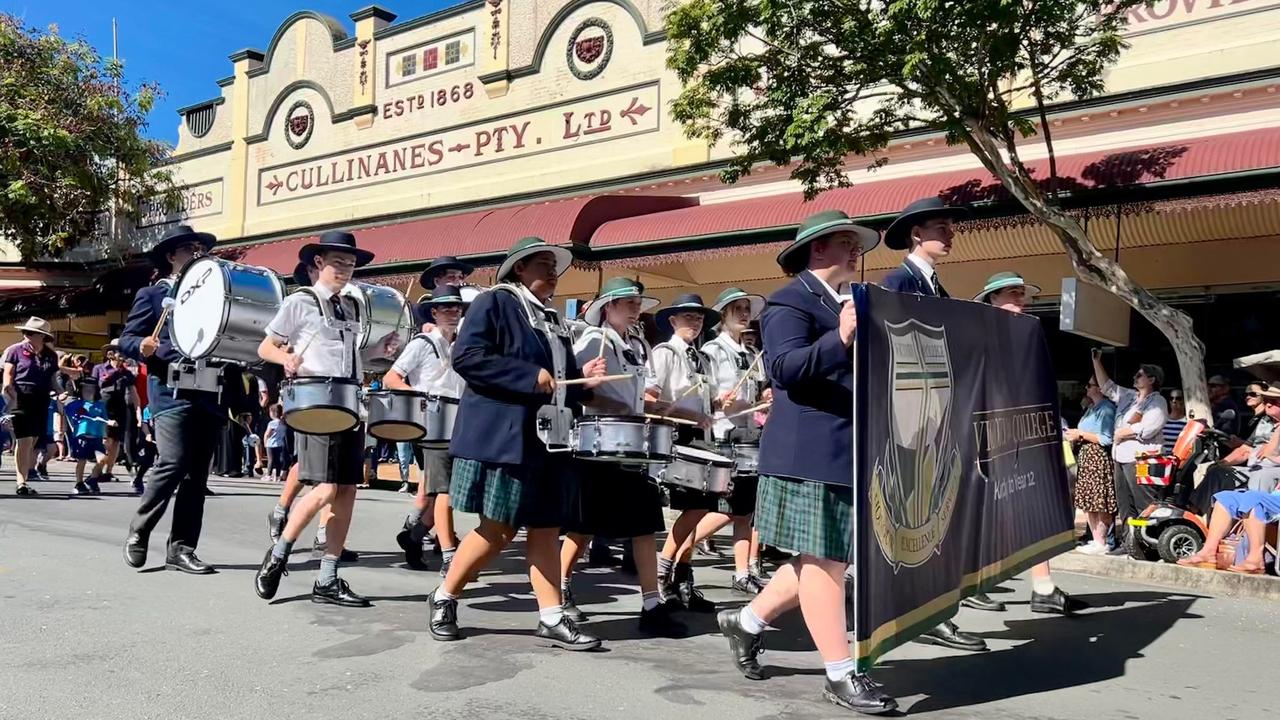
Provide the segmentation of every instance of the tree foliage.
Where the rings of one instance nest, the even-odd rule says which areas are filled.
[[[69,40],[58,35],[56,26],[44,31],[24,26],[16,17],[0,14],[0,238],[14,244],[24,260],[55,257],[84,242],[105,241],[104,248],[117,246],[109,235],[111,213],[136,220],[144,198],[169,204],[179,200],[169,172],[161,167],[170,150],[165,144],[145,138],[146,118],[160,92],[156,85],[144,84],[131,90],[124,82],[122,63],[103,58],[83,39]]]
[[[874,168],[885,161],[878,154],[898,132],[923,129],[944,133],[949,143],[966,145],[1008,192],[1057,235],[1079,275],[1116,293],[1162,330],[1176,351],[1191,407],[1203,398],[1203,347],[1193,333],[1189,316],[1160,302],[1092,244],[1080,223],[1056,205],[1057,173],[1045,103],[1094,96],[1104,91],[1106,70],[1122,53],[1126,14],[1150,0],[685,0],[671,5],[667,19],[668,63],[685,85],[671,109],[691,137],[730,144],[735,152],[722,176],[732,183],[764,162],[789,167],[809,198],[830,187],[850,185],[849,166],[863,161]],[[1018,140],[1040,133],[1049,149],[1051,179],[1046,189],[1021,161]]]

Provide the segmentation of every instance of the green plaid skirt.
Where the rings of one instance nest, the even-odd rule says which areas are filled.
[[[754,521],[761,543],[815,557],[849,562],[852,544],[853,516],[851,488],[765,475],[761,475],[759,479]]]
[[[533,470],[525,466],[504,465],[463,458],[455,458],[450,488],[451,507],[462,512],[474,513],[511,527],[552,528],[561,526],[564,513],[565,503],[559,471],[564,467],[555,463]]]

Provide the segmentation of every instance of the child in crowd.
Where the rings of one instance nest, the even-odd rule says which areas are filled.
[[[252,416],[248,413],[242,413],[239,418],[239,423],[245,428],[246,433],[242,441],[244,451],[243,458],[243,474],[250,479],[256,476],[255,465],[256,467],[257,451],[261,439],[251,428]]]
[[[283,482],[289,466],[286,456],[286,435],[284,423],[281,419],[282,411],[281,405],[275,404],[270,407],[269,412],[271,418],[267,425],[264,440],[268,455],[268,476],[273,480]]]
[[[134,470],[133,491],[135,495],[141,496],[145,490],[144,479],[145,474],[153,465],[158,455],[158,450],[155,442],[153,425],[149,407],[144,407],[142,411],[136,450],[136,464]]]
[[[100,494],[99,479],[105,467],[107,456],[104,442],[107,428],[106,403],[98,399],[98,387],[96,381],[87,378],[80,381],[80,397],[64,404],[64,410],[69,421],[71,433],[69,440],[72,456],[76,461],[76,482],[73,492],[78,495]],[[92,460],[94,464],[87,481],[84,476],[86,463]]]

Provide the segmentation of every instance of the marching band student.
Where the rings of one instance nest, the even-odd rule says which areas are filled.
[[[430,299],[418,306],[427,310],[434,325],[432,331],[414,336],[383,379],[383,387],[393,390],[413,390],[430,395],[461,399],[465,384],[449,362],[466,305],[457,286],[445,285],[436,287]],[[449,490],[454,462],[447,448],[422,448],[424,480],[420,483],[414,511],[407,518],[396,540],[405,554],[406,564],[415,569],[426,569],[425,557],[430,551],[427,535],[429,528],[435,527],[442,558],[441,577],[446,577],[457,546]]]
[[[361,375],[361,355],[356,334],[328,324],[326,314],[338,322],[358,319],[359,310],[353,298],[343,292],[355,269],[371,262],[375,254],[357,247],[355,236],[345,231],[328,231],[300,250],[299,259],[318,269],[318,280],[310,292],[288,295],[266,329],[266,336],[258,348],[261,359],[284,366],[287,376],[314,376],[359,379]],[[323,506],[330,505],[332,512],[328,525],[327,544],[312,591],[312,602],[366,608],[370,601],[354,592],[336,572],[350,525],[355,496],[355,486],[361,481],[365,430],[363,423],[345,432],[328,435],[298,435],[298,476],[302,481],[320,484],[291,513],[279,541],[268,549],[255,579],[255,592],[265,600],[274,597],[294,542]],[[399,339],[392,333],[371,350],[390,356]],[[318,303],[330,303],[331,311],[325,314]]]
[[[936,263],[950,254],[955,235],[954,222],[969,217],[969,211],[962,207],[949,206],[938,197],[928,197],[910,203],[895,219],[885,231],[885,245],[891,249],[910,251],[902,265],[889,273],[881,282],[883,288],[897,292],[945,298],[951,297],[942,285],[936,271]],[[979,636],[962,631],[953,621],[947,620],[915,638],[914,642],[941,646],[964,651],[982,651],[988,649],[985,641]],[[991,598],[983,591],[962,599],[961,605],[985,611],[1003,611],[1004,604]]]
[[[728,420],[726,416],[752,407],[762,396],[756,376],[755,353],[748,351],[742,340],[750,322],[757,319],[765,304],[765,298],[732,287],[722,291],[712,308],[721,314],[720,333],[702,345],[702,352],[710,361],[710,373],[718,403],[713,430],[716,440],[722,442],[756,440],[759,435],[751,415],[743,415]],[[694,543],[706,541],[727,524],[733,523],[733,554],[735,570],[732,584],[733,590],[753,595],[763,589],[764,583],[753,571],[752,559],[757,557],[758,540],[753,541],[752,520],[756,502],[757,476],[735,475],[730,496],[718,498],[718,510],[710,513],[699,522],[693,538]]]
[[[778,568],[763,590],[744,608],[721,611],[717,619],[722,632],[728,638],[735,666],[750,680],[764,679],[756,657],[763,650],[763,630],[779,616],[800,606],[806,626],[827,669],[823,696],[835,705],[871,715],[896,710],[897,703],[866,675],[858,672],[850,651],[846,625],[845,574],[851,558],[853,525],[852,356],[857,320],[855,306],[840,292],[857,277],[858,258],[879,243],[877,232],[854,224],[842,211],[827,211],[810,216],[801,226],[794,242],[778,255],[778,263],[793,280],[770,297],[761,321],[767,371],[774,390],[771,418],[763,430],[756,522],[762,543],[796,550],[800,556]]]
[[[711,429],[712,391],[709,361],[694,345],[706,324],[719,322],[719,313],[703,304],[702,298],[695,294],[685,294],[676,298],[672,305],[659,311],[654,318],[660,329],[673,331],[670,339],[654,348],[653,358],[654,376],[646,395],[647,399],[673,405],[670,415],[699,423],[700,428],[681,427],[677,434],[677,444],[687,445],[696,440],[705,440],[707,430]],[[693,546],[691,540],[698,524],[707,513],[720,507],[717,496],[687,488],[668,486],[670,508],[681,512],[668,534],[658,561],[658,572],[665,597],[677,599],[688,611],[707,613],[714,612],[715,605],[704,597],[696,587],[690,562]]]
[[[172,319],[165,306],[179,270],[196,257],[210,251],[216,240],[212,234],[197,232],[187,225],[176,225],[147,253],[161,277],[155,284],[139,290],[119,340],[120,353],[146,364],[148,381],[147,393],[159,456],[132,520],[123,553],[128,566],[138,568],[145,564],[149,538],[175,493],[173,523],[168,542],[165,568],[193,574],[212,574],[216,570],[194,555],[201,531],[206,486],[216,440],[227,417],[217,392],[175,388],[170,386],[169,365],[185,360],[171,341],[170,327]]]
[[[557,380],[603,376],[606,362],[595,358],[579,371],[565,325],[548,304],[573,255],[567,248],[550,245],[538,237],[527,237],[514,244],[498,270],[499,285],[478,297],[472,304],[453,350],[453,367],[466,383],[449,449],[455,459],[450,495],[456,509],[480,515],[479,527],[465,536],[443,583],[430,595],[430,635],[438,641],[458,641],[457,600],[469,582],[510,543],[521,526],[527,529],[526,558],[540,616],[535,636],[551,645],[572,651],[599,648],[601,640],[581,632],[562,610],[558,549],[564,502],[561,474],[568,464],[552,457],[543,441],[567,442],[566,415],[599,381],[589,381],[584,385],[559,385]]]
[[[987,281],[983,290],[973,299],[1016,314],[1022,314],[1025,308],[1040,291],[1039,287],[1028,283],[1016,272],[1005,271],[994,274]],[[1032,587],[1030,606],[1031,612],[1070,616],[1079,610],[1087,607],[1087,603],[1071,596],[1053,582],[1049,561],[1045,561],[1032,567],[1031,571]]]
[[[593,536],[631,539],[641,592],[640,632],[648,635],[683,637],[687,632],[685,625],[671,616],[672,604],[663,602],[659,590],[655,534],[665,529],[660,488],[649,476],[649,463],[631,464],[586,460],[576,461],[576,496],[572,492],[564,528],[566,533],[560,556],[563,579],[561,589],[565,614],[577,623],[587,619],[575,604],[570,582],[574,566]],[[632,374],[632,381],[606,383],[595,390],[593,401],[583,410],[586,415],[620,415],[636,417],[657,409],[657,403],[643,400],[643,392],[653,374],[648,362],[652,352],[643,338],[633,332],[641,313],[659,304],[657,300],[643,295],[643,285],[629,278],[613,278],[603,284],[599,294],[583,313],[587,326],[573,346],[579,363],[584,365],[599,357],[604,357],[607,375]]]

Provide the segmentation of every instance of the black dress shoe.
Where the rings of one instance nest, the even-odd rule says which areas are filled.
[[[672,604],[661,603],[651,610],[641,610],[639,621],[639,629],[641,633],[649,636],[673,638],[684,638],[688,636],[688,629],[686,625],[674,617],[673,612],[679,607]]]
[[[428,602],[431,609],[428,630],[432,638],[438,641],[454,641],[462,639],[457,624],[457,601],[452,599],[437,599],[437,594],[434,590],[428,597]]]
[[[881,686],[866,675],[853,672],[838,681],[827,679],[822,695],[833,704],[863,714],[875,715],[891,712],[897,709],[898,705],[896,700],[884,692]]]
[[[128,537],[124,546],[124,558],[127,565],[134,568],[140,568],[146,563],[148,548],[148,538],[138,533],[131,533]]]
[[[267,522],[268,532],[270,540],[273,544],[278,543],[287,523],[288,518],[287,514],[282,516],[277,516],[274,509],[268,513]]]
[[[535,636],[553,646],[572,651],[582,651],[593,650],[601,646],[601,639],[581,632],[573,621],[566,615],[555,626],[548,626],[540,620]]]
[[[174,570],[197,575],[204,575],[217,573],[215,569],[198,558],[193,551],[187,551],[166,558],[165,565],[166,570]]]
[[[763,634],[751,634],[742,627],[740,621],[740,610],[736,609],[722,610],[717,616],[717,622],[721,632],[728,639],[734,665],[746,678],[754,680],[764,680],[763,674],[757,659],[763,650]]]
[[[267,550],[267,551],[254,582],[256,594],[262,599],[270,600],[276,595],[282,576],[287,575],[287,558],[279,559],[275,558],[273,554],[274,545]]]
[[[708,538],[696,544],[695,548],[697,553],[704,556],[716,559],[723,559],[724,555],[719,550],[716,546],[714,539]]]
[[[1056,587],[1050,594],[1038,594],[1033,589],[1031,597],[1030,610],[1035,613],[1058,614],[1070,617],[1077,611],[1088,608],[1088,604],[1072,597],[1060,589]]]
[[[325,585],[313,584],[311,599],[313,603],[332,604],[347,607],[368,607],[372,605],[369,600],[351,590],[346,581],[340,577]]]
[[[360,559],[358,552],[344,548],[339,554],[339,561],[345,563],[351,563],[356,562]],[[313,558],[320,558],[327,553],[327,544],[318,542],[313,543],[312,554]]]
[[[411,569],[424,571],[429,569],[423,557],[424,553],[422,544],[413,542],[410,529],[404,529],[396,535],[396,541],[404,553],[405,562]]]
[[[561,584],[562,603],[561,605],[563,614],[576,623],[585,622],[587,617],[576,605],[572,591],[571,584],[566,582]]]
[[[676,597],[684,608],[691,612],[702,613],[712,613],[716,611],[716,606],[714,602],[707,600],[697,588],[694,580],[691,566],[684,564],[677,564],[672,578]]]
[[[963,599],[960,604],[964,607],[985,611],[994,612],[1002,612],[1006,610],[1006,605],[1002,602],[991,598],[985,593],[978,593],[974,595]]]
[[[914,639],[916,643],[935,645],[963,651],[987,651],[987,645],[983,639],[975,635],[961,631],[952,621],[945,621]]]
[[[756,594],[763,591],[766,585],[766,580],[760,576],[752,573],[748,578],[748,582],[752,584],[755,589]]]
[[[748,575],[741,579],[736,578],[732,580],[732,589],[741,593],[754,596],[760,592],[760,588],[755,581],[755,577]]]

